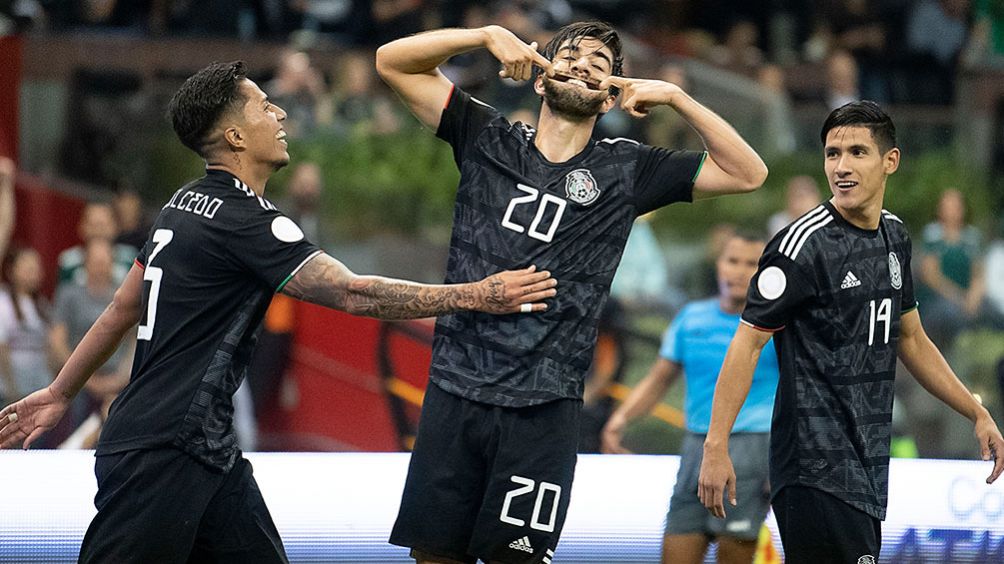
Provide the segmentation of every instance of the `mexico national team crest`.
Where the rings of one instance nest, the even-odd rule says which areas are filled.
[[[576,169],[567,174],[565,187],[567,197],[574,202],[586,206],[594,202],[600,196],[600,191],[594,178],[589,170],[585,169]]]
[[[893,288],[899,290],[902,286],[902,276],[900,263],[895,253],[890,252],[888,257],[890,277],[891,284]]]

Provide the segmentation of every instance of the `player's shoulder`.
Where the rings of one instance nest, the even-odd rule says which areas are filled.
[[[597,151],[615,154],[635,154],[643,150],[648,146],[634,139],[625,137],[606,137],[597,141],[596,146]]]
[[[707,298],[705,299],[692,301],[686,305],[681,309],[680,315],[684,315],[688,317],[701,317],[716,313],[719,309],[718,298]]]
[[[834,226],[835,213],[828,205],[820,204],[797,219],[777,233],[769,243],[763,256],[777,256],[784,257],[796,263],[811,263],[814,255],[826,244],[827,228]]]
[[[899,234],[908,238],[908,231],[904,222],[902,219],[888,210],[882,208],[881,213],[881,221],[891,233]]]

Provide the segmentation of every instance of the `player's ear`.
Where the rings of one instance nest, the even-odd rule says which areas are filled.
[[[617,97],[616,95],[609,95],[605,100],[599,112],[605,114],[613,108],[616,103]]]
[[[888,175],[893,174],[899,167],[901,154],[899,148],[895,147],[885,153],[883,157],[883,165],[885,174]]]
[[[223,139],[231,150],[234,150],[245,147],[246,140],[239,127],[232,126],[227,128],[223,132]]]
[[[539,73],[536,77],[533,84],[533,88],[535,93],[539,96],[543,97],[545,93],[544,88],[544,81],[545,77],[544,73]]]

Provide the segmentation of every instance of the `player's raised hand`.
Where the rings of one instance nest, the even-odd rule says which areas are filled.
[[[70,400],[52,390],[50,386],[31,393],[21,400],[5,407],[0,413],[0,449],[6,449],[13,448],[19,445],[26,450],[44,432],[54,427],[64,414],[70,404]]]
[[[478,283],[479,293],[477,311],[496,314],[540,312],[546,310],[548,306],[541,301],[555,295],[557,282],[548,271],[537,272],[535,265],[521,270],[501,272],[488,277]]]
[[[538,52],[536,42],[526,44],[510,31],[500,26],[488,26],[485,30],[488,35],[486,47],[503,66],[498,75],[502,78],[510,78],[516,81],[530,80],[534,75],[533,66],[541,67],[550,76],[553,72],[551,62]]]
[[[736,477],[733,465],[727,451],[716,451],[705,449],[700,471],[698,495],[702,503],[713,516],[722,519],[726,517],[723,500],[725,491],[728,488],[728,498],[731,505],[736,506]]]
[[[620,106],[625,112],[634,117],[639,118],[647,116],[651,107],[670,104],[674,95],[683,91],[676,85],[668,82],[657,80],[632,78],[616,76],[610,76],[600,82],[599,89],[604,90],[615,87],[620,89]]]
[[[993,460],[994,464],[993,470],[986,480],[987,484],[992,484],[1004,471],[1004,440],[997,426],[989,414],[984,417],[977,419],[974,431],[980,445],[982,459],[986,461]]]

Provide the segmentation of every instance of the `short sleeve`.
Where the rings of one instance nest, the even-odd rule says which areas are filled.
[[[670,150],[640,144],[636,169],[635,188],[635,202],[638,214],[642,215],[658,208],[677,202],[690,202],[693,198],[693,185],[708,153],[683,150]]]
[[[247,207],[253,209],[234,230],[230,238],[228,250],[234,261],[242,266],[268,286],[278,292],[307,261],[321,252],[320,248],[306,240],[303,232],[295,222],[275,209],[267,209],[258,206],[259,199],[253,198],[247,200]]]
[[[439,127],[436,134],[440,138],[448,142],[453,147],[454,159],[459,166],[475,142],[480,131],[491,121],[501,115],[497,110],[473,97],[454,85],[441,116]]]
[[[815,292],[815,283],[811,276],[806,274],[802,266],[778,251],[778,238],[775,238],[761,257],[757,272],[751,281],[747,296],[747,304],[741,317],[744,322],[758,329],[774,332],[783,329],[796,312]]]
[[[667,360],[677,363],[682,363],[682,349],[680,336],[682,323],[688,309],[684,308],[677,315],[670,324],[665,332],[659,352],[659,356]]]

